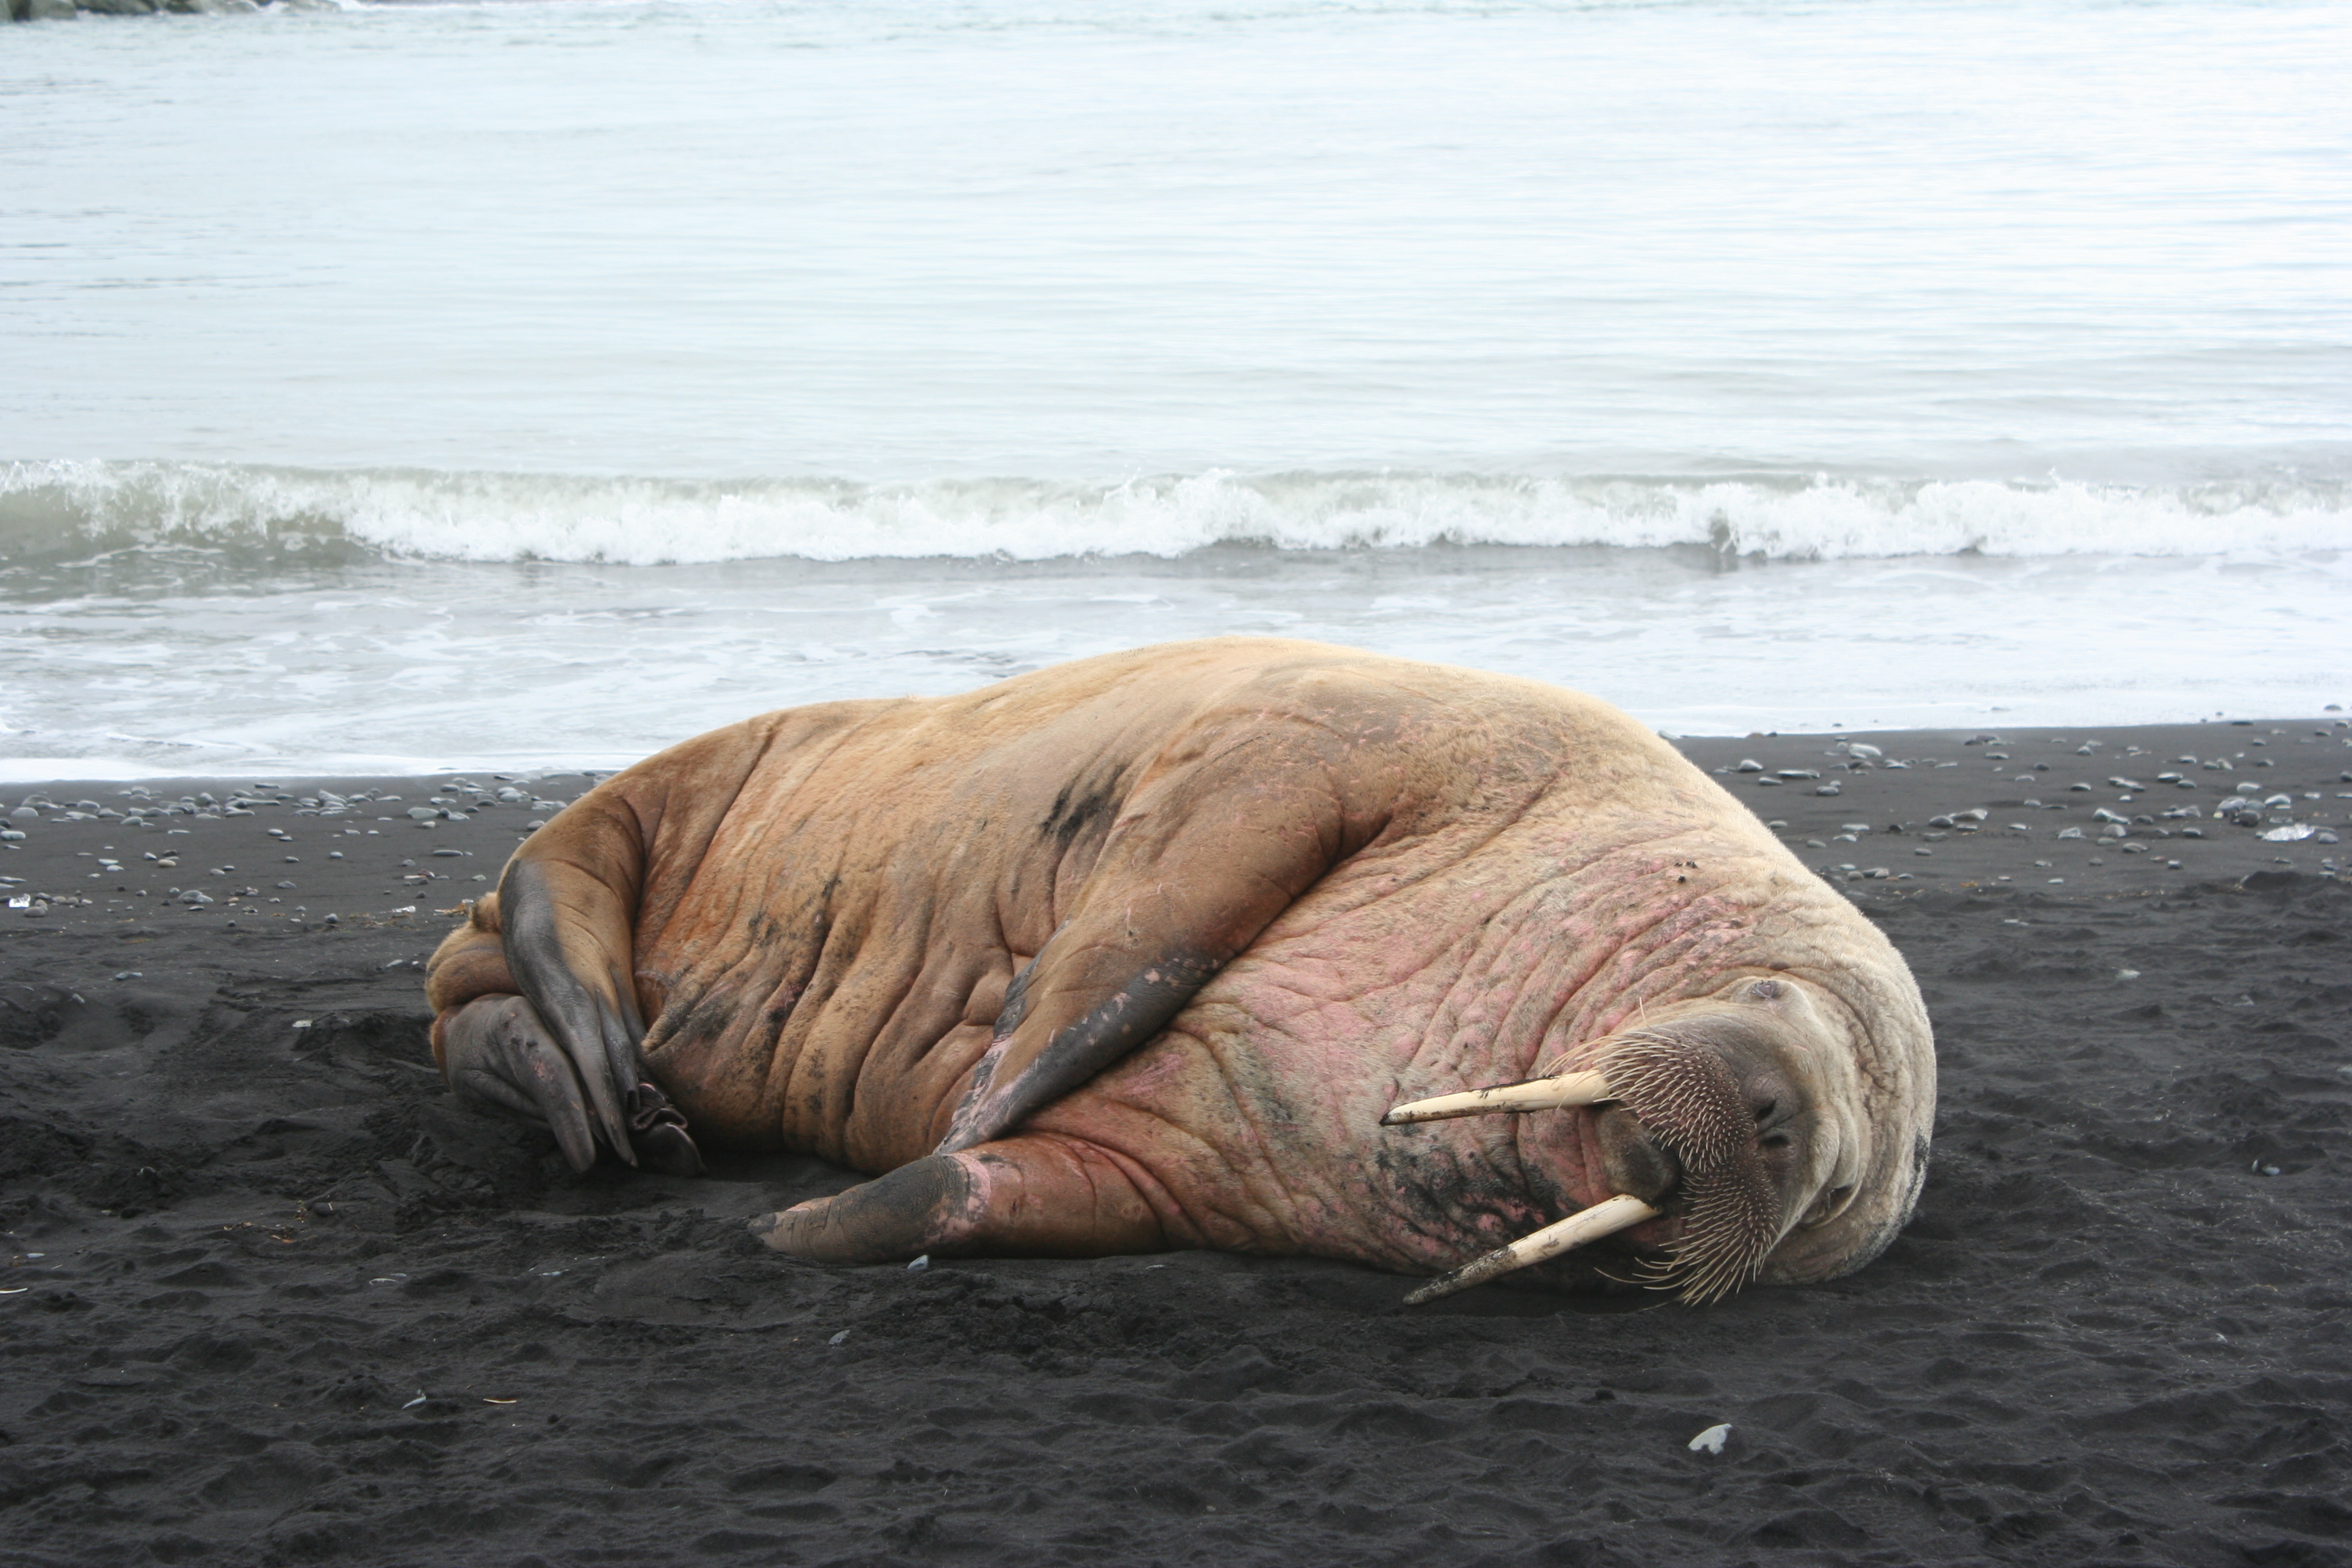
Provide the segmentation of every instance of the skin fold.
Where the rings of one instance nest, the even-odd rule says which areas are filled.
[[[432,962],[435,1052],[456,1090],[478,1105],[547,1124],[576,1166],[603,1153],[669,1170],[698,1169],[698,1146],[803,1150],[881,1179],[754,1224],[780,1251],[850,1263],[958,1253],[1092,1255],[1189,1247],[1352,1258],[1402,1273],[1435,1273],[1618,1192],[1653,1202],[1663,1216],[1540,1270],[1566,1281],[1642,1264],[1686,1278],[1732,1228],[1747,1249],[1717,1271],[1790,1281],[1831,1277],[1867,1262],[1900,1229],[1923,1180],[1935,1089],[1932,1037],[1914,984],[1892,945],[1725,793],[1654,735],[1598,700],[1535,682],[1298,642],[1229,637],[1084,659],[955,697],[827,704],[766,714],[685,742],[597,786],[533,836]],[[1643,1091],[1586,1108],[1381,1128],[1391,1104],[1577,1066],[1661,1062]]]

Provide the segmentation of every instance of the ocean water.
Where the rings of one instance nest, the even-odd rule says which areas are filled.
[[[0,777],[613,765],[751,710],[824,698],[949,690],[1066,658],[1183,635],[1276,631],[1505,669],[1591,689],[1669,731],[2092,723],[2315,712],[2352,699],[2352,146],[2341,100],[2352,12],[2334,5],[1660,0],[1586,4],[973,0],[930,4],[528,1],[0,26]]]

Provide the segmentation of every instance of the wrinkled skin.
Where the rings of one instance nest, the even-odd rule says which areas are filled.
[[[1651,1201],[1663,1215],[1544,1270],[1564,1280],[1690,1252],[1700,1220],[1680,1205],[1692,1142],[1621,1104],[1382,1129],[1391,1104],[1603,1059],[1632,1035],[1702,1066],[1720,1101],[1707,1128],[1764,1226],[1739,1279],[1821,1279],[1860,1266],[1900,1228],[1924,1174],[1935,1078],[1928,1025],[1907,969],[1877,931],[1671,747],[1604,703],[1538,683],[1294,642],[1234,638],[1153,647],[1065,665],[958,697],[829,704],[771,713],[686,742],[598,785],[530,838],[432,963],[435,1055],[461,1096],[549,1126],[576,1166],[604,1152],[673,1171],[696,1169],[696,1144],[803,1150],[882,1178],[754,1224],[779,1251],[847,1263],[967,1253],[1090,1255],[1187,1247],[1349,1258],[1402,1273],[1434,1273],[1617,1192]]]

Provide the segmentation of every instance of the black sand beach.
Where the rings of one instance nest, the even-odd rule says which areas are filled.
[[[740,1222],[852,1179],[807,1159],[735,1162],[699,1181],[564,1168],[549,1140],[460,1110],[429,1066],[420,969],[457,901],[493,883],[505,853],[582,778],[55,784],[5,792],[0,981],[0,1564],[173,1563],[1889,1563],[2322,1564],[2352,1562],[2352,971],[2339,832],[2352,808],[2352,730],[2337,718],[2253,724],[1684,742],[1730,786],[1880,921],[1916,970],[1937,1024],[1943,1073],[1935,1164],[1917,1220],[1876,1264],[1827,1287],[1758,1289],[1697,1311],[1646,1295],[1573,1300],[1495,1286],[1407,1310],[1404,1280],[1344,1266],[1199,1255],[831,1270],[757,1249]],[[2254,826],[2217,817],[2222,796],[2252,793]],[[1717,1422],[1732,1427],[1720,1455],[1686,1446]]]

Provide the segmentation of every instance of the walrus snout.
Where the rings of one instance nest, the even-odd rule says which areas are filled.
[[[1683,1180],[1682,1164],[1636,1115],[1621,1104],[1597,1108],[1592,1118],[1593,1139],[1597,1146],[1604,1185],[1612,1193],[1633,1195],[1656,1208],[1664,1209]]]
[[[1484,1113],[1588,1107],[1606,1199],[1416,1289],[1409,1303],[1434,1299],[1664,1215],[1675,1221],[1664,1258],[1646,1267],[1648,1283],[1677,1289],[1693,1305],[1722,1298],[1755,1279],[1777,1244],[1800,1222],[1825,1224],[1853,1189],[1836,1183],[1847,1166],[1835,1119],[1824,1113],[1829,1093],[1812,1068],[1822,1021],[1800,984],[1764,976],[1574,1050],[1537,1080],[1444,1096],[1392,1109],[1382,1120],[1386,1125]]]

